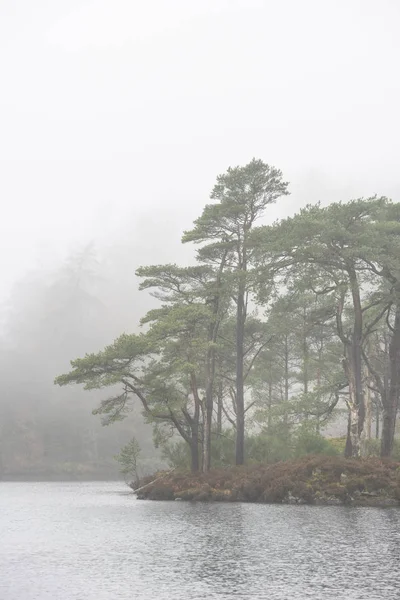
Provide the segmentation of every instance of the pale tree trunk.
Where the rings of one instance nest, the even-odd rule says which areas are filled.
[[[349,378],[349,397],[348,404],[349,414],[348,437],[347,456],[356,457],[360,457],[361,453],[361,442],[359,418],[359,408],[356,402],[355,394],[356,394],[355,384],[352,373]]]
[[[184,434],[180,427],[177,431],[181,431],[182,436],[188,445],[190,450],[191,460],[191,471],[195,472],[199,471],[200,467],[199,441],[199,411],[197,407],[194,416],[192,417],[185,411],[185,417],[190,428],[190,435]]]
[[[349,389],[349,394],[347,402],[349,413],[348,440],[346,446],[346,456],[361,457],[361,435],[363,430],[365,413],[361,374],[361,349],[353,343],[352,346],[347,348],[348,354],[347,358],[343,361],[344,368],[348,379]]]
[[[381,442],[381,456],[386,457],[390,456],[392,452],[394,441],[399,400],[400,382],[400,302],[396,307],[395,320],[391,340],[389,346],[390,372],[390,383],[387,392],[382,399],[383,407],[382,437]]]
[[[206,403],[203,416],[203,455],[202,468],[203,472],[209,471],[211,464],[211,441],[212,419],[212,392],[208,388],[206,391]]]
[[[368,453],[368,443],[371,439],[372,427],[372,406],[371,393],[370,389],[366,386],[365,393],[365,424],[362,437],[362,455],[367,457]]]
[[[196,377],[193,372],[191,375],[191,386],[194,399],[194,414],[192,418],[187,412],[185,415],[187,420],[190,425],[191,437],[189,442],[191,454],[191,468],[192,472],[197,472],[200,468],[200,459],[199,452],[200,438],[199,434],[200,412],[201,402],[199,397]]]
[[[347,402],[349,411],[349,415],[348,434],[346,444],[346,456],[361,457],[361,436],[363,431],[365,415],[364,396],[364,392],[362,383],[362,347],[363,325],[363,317],[359,287],[355,270],[352,265],[348,265],[347,270],[350,281],[351,294],[353,303],[354,315],[353,331],[348,338],[343,334],[342,315],[345,295],[342,291],[340,306],[337,315],[338,333],[344,344],[345,352],[345,357],[342,364],[347,378],[349,390],[349,394]]]
[[[352,455],[351,431],[351,421],[350,408],[348,404],[348,414],[347,431],[345,449],[344,453],[346,458],[350,458]]]

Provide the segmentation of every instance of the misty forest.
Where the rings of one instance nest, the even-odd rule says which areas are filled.
[[[212,467],[275,462],[311,454],[353,457],[399,457],[396,423],[400,386],[400,205],[380,196],[306,206],[299,213],[266,226],[269,206],[289,194],[289,186],[280,170],[254,158],[248,165],[234,167],[219,175],[203,212],[183,234],[182,243],[193,247],[193,260],[188,264],[160,264],[140,266],[134,274],[128,248],[100,257],[89,244],[51,275],[32,275],[16,287],[4,335],[1,410],[1,467],[4,476],[51,475],[55,477],[116,476],[115,456],[126,475],[142,475],[166,465],[206,472]],[[153,305],[129,331],[121,329],[138,298],[135,285],[148,297],[138,305],[146,306],[150,292]],[[60,374],[71,358],[70,372]]]
[[[400,128],[399,108],[400,8],[399,0],[86,0],[0,0],[0,259],[0,600],[399,600],[400,494]]]

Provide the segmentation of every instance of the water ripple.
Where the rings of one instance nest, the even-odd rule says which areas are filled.
[[[320,600],[398,600],[400,587],[400,510],[391,509],[223,504],[139,502],[118,483],[0,483],[0,600],[198,600],[203,599]]]

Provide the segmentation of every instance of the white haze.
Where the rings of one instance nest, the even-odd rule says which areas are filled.
[[[400,92],[398,83],[400,4],[395,0],[156,0],[138,1],[130,0],[2,0],[0,7],[0,165],[0,195],[2,211],[0,222],[1,300],[7,296],[13,283],[34,267],[59,264],[68,253],[92,240],[101,248],[123,238],[135,243],[134,265],[187,258],[190,250],[179,246],[180,234],[202,210],[217,174],[231,165],[241,164],[256,156],[282,169],[293,194],[271,210],[269,219],[284,216],[310,201],[327,202],[377,193],[398,199],[400,187],[398,173]]]

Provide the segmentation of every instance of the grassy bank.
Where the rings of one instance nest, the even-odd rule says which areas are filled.
[[[187,472],[175,472],[167,474],[151,483],[159,475],[142,480],[137,487],[147,486],[137,492],[137,499],[242,502],[369,506],[400,506],[400,463],[372,458],[361,460],[352,460],[339,457],[309,456],[302,459],[276,463],[272,465],[259,465],[212,470],[207,474],[194,474]]]

